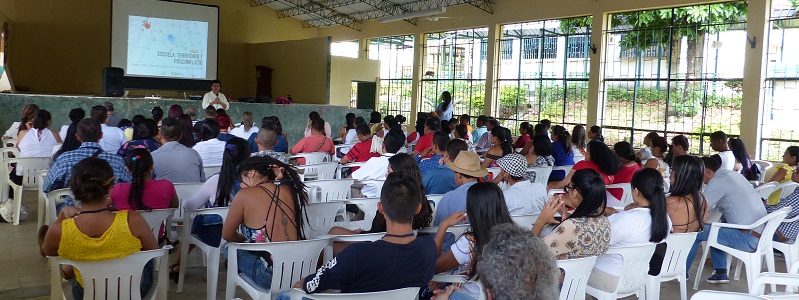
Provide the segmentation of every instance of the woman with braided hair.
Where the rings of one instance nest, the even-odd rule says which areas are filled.
[[[229,242],[265,243],[304,240],[303,224],[306,218],[303,207],[308,204],[308,196],[299,175],[288,165],[268,156],[253,156],[242,162],[237,171],[242,188],[234,197],[222,230],[222,237]],[[271,255],[262,252],[238,251],[238,271],[263,289],[269,289],[272,281]]]
[[[143,148],[136,148],[129,151],[128,155],[125,159],[125,163],[128,171],[131,175],[132,179],[130,183],[119,183],[112,188],[110,195],[113,204],[120,210],[146,210],[170,208],[177,208],[179,204],[179,200],[174,187],[170,181],[166,180],[155,180],[151,179],[153,167],[153,159],[149,151]]]

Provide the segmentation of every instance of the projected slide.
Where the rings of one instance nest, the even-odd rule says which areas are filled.
[[[126,71],[128,75],[189,78],[206,78],[208,37],[208,22],[192,21],[137,16],[129,15],[128,20],[128,54]]]

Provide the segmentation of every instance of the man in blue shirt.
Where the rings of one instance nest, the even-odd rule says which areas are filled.
[[[461,151],[454,161],[445,163],[448,168],[455,172],[455,181],[458,186],[455,190],[449,192],[444,195],[436,208],[436,214],[433,225],[437,226],[452,213],[457,212],[466,211],[466,200],[467,192],[470,187],[478,182],[478,178],[482,178],[488,175],[487,170],[481,166],[478,154],[470,151]]]
[[[479,115],[476,122],[476,127],[477,127],[472,133],[472,140],[475,144],[479,141],[483,134],[487,132],[488,130],[486,126],[488,119],[485,115]]]
[[[105,152],[97,142],[102,138],[102,132],[100,123],[93,119],[83,119],[78,123],[77,130],[77,139],[82,142],[81,148],[71,151],[65,152],[56,158],[43,182],[43,192],[47,193],[51,191],[68,187],[68,183],[71,175],[71,170],[77,163],[86,158],[95,156],[105,160],[111,165],[116,179],[116,183],[123,182],[131,182],[131,176],[127,171],[126,167],[122,158],[114,153]],[[64,206],[73,206],[73,199],[67,198],[64,204],[58,206],[57,210]]]
[[[420,161],[419,166],[422,177],[431,170],[439,166],[440,165],[440,161],[444,156],[445,151],[448,143],[450,139],[446,133],[442,132],[437,132],[434,134],[433,141],[432,150],[434,154],[431,158]]]
[[[437,166],[423,175],[423,183],[427,194],[444,194],[453,190],[458,187],[455,182],[455,172],[448,168],[446,164],[438,164],[438,160],[436,160]],[[469,148],[465,141],[458,139],[454,139],[447,142],[443,158],[444,162],[453,162],[461,151],[465,151]]]
[[[277,134],[277,142],[272,151],[278,152],[287,153],[289,148],[286,139],[282,136],[277,133],[277,125],[275,121],[274,117],[263,117],[261,124],[261,128],[273,131]],[[250,146],[251,153],[259,152],[258,146],[256,140],[258,133],[254,133],[249,137],[248,142]]]

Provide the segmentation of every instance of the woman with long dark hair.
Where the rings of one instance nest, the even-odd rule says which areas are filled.
[[[598,141],[604,143],[604,137],[602,133],[602,128],[599,126],[595,125],[590,127],[589,131],[587,133],[587,137],[588,137],[590,141]]]
[[[671,168],[671,192],[666,201],[667,207],[667,211],[672,222],[672,232],[684,233],[685,232],[697,232],[703,230],[704,224],[707,219],[708,205],[706,200],[701,192],[704,174],[704,162],[698,157],[687,155],[681,155],[674,158]]]
[[[248,139],[252,134],[257,134],[259,130],[258,126],[254,126],[254,117],[252,112],[246,111],[242,114],[241,125],[230,130],[230,134],[231,134],[244,139]]]
[[[481,164],[483,168],[496,167],[496,160],[506,155],[514,152],[514,146],[512,142],[512,138],[508,129],[500,126],[496,126],[492,128],[491,133],[492,142],[493,146],[485,153],[484,158]]]
[[[222,229],[222,237],[229,242],[266,243],[305,240],[303,228],[306,218],[303,207],[308,204],[308,196],[299,175],[288,165],[268,156],[255,156],[244,160],[235,172],[240,183],[244,186],[235,196]],[[268,253],[260,252],[241,251],[237,253],[239,272],[253,281],[261,288],[267,289],[271,286],[272,269],[265,264],[272,261]]]
[[[532,145],[526,155],[526,159],[529,167],[550,167],[554,166],[555,160],[553,156],[553,148],[552,143],[548,136],[543,134],[538,134],[533,137],[532,141],[527,144],[532,144]],[[530,180],[535,181],[535,172],[529,172],[532,174]],[[522,151],[523,155],[524,151]]]
[[[533,130],[533,126],[528,122],[522,122],[519,126],[519,136],[515,142],[514,145],[515,148],[523,148],[527,143],[531,141],[531,133]]]
[[[27,104],[22,108],[21,119],[19,122],[13,122],[9,129],[5,133],[3,136],[3,139],[19,139],[25,134],[19,134],[23,131],[25,131],[32,126],[32,121],[39,109],[39,107],[35,104]]]
[[[59,135],[62,140],[66,142],[67,138],[67,132],[71,124],[76,124],[85,117],[85,111],[81,108],[75,108],[69,111],[69,115],[70,123],[64,125],[60,128]]]
[[[604,254],[610,246],[610,223],[603,213],[607,205],[607,194],[602,176],[596,171],[592,169],[584,169],[574,172],[569,184],[563,187],[564,194],[559,194],[557,198],[547,203],[542,210],[532,229],[535,235],[540,236],[545,226],[552,224],[556,225],[553,231],[544,237],[544,243],[550,247],[550,252],[558,259],[573,259]],[[560,212],[562,221],[555,220],[555,212]],[[575,208],[571,214],[566,210],[566,206]]]
[[[126,158],[128,154],[132,149],[143,148],[152,151],[157,150],[162,144],[154,138],[158,135],[158,124],[152,119],[145,119],[134,126],[133,136],[133,140],[124,143],[117,152],[117,155]]]
[[[18,142],[17,147],[20,151],[20,157],[48,157],[52,155],[54,147],[59,143],[61,143],[61,139],[57,132],[50,129],[52,117],[50,113],[46,110],[43,109],[38,111],[33,119],[32,126]],[[18,165],[17,169],[21,170]]]
[[[572,148],[575,153],[579,152],[584,155],[586,148],[586,131],[584,126],[580,125],[575,125],[572,130],[571,137]]]
[[[193,128],[191,116],[186,114],[182,114],[177,118],[181,125],[182,133],[181,138],[177,141],[181,144],[191,149],[197,142],[197,138],[195,134],[192,129]]]
[[[470,187],[467,192],[466,199],[466,211],[453,213],[440,223],[435,239],[438,250],[436,253],[441,253],[448,227],[454,226],[467,220],[467,215],[471,230],[458,238],[448,251],[437,258],[435,272],[439,273],[458,268],[455,273],[459,274],[466,272],[470,281],[477,276],[477,265],[480,256],[480,252],[490,239],[490,232],[493,227],[502,224],[514,224],[508,211],[502,190],[495,184],[490,182],[480,182]],[[478,298],[479,289],[476,283],[468,282],[460,288],[474,299]]]
[[[760,172],[753,165],[750,159],[744,143],[740,138],[729,138],[728,143],[729,147],[733,154],[736,160],[736,165],[734,170],[739,171],[745,177],[749,180],[759,180]]]
[[[687,155],[690,153],[689,148],[690,147],[688,138],[683,135],[677,135],[672,138],[669,147],[668,153],[665,157],[664,160],[669,166],[673,166],[673,161],[675,157],[683,155]]]
[[[612,215],[608,217],[612,233],[610,242],[610,246],[622,247],[640,245],[650,243],[659,243],[665,239],[671,230],[666,209],[666,200],[662,177],[655,169],[644,169],[635,173],[631,181],[633,204],[629,205],[626,210]],[[622,273],[622,258],[617,255],[602,255],[598,257],[588,282],[591,287],[610,292],[616,289],[618,280]]]
[[[417,143],[422,136],[424,136],[424,127],[427,119],[425,118],[417,118],[415,126],[415,131],[411,133],[409,133],[406,139],[407,144],[413,144]]]
[[[351,144],[358,141],[357,140],[356,126],[355,122],[356,116],[354,113],[347,113],[345,116],[345,124],[340,130],[338,136],[341,140],[341,143],[346,144]]]
[[[635,173],[642,168],[641,161],[637,156],[632,146],[629,142],[623,141],[614,144],[614,151],[620,161],[621,165],[618,172],[614,178],[613,183],[626,183],[631,181]]]
[[[180,105],[174,104],[175,105],[171,105],[168,110],[167,117],[178,118],[178,116],[179,116],[184,113],[182,108]]]
[[[448,91],[444,91],[441,95],[441,103],[437,106],[436,110],[441,120],[449,120],[452,118],[454,110],[454,105],[452,101],[452,94]]]
[[[668,148],[667,142],[665,138],[658,136],[653,136],[650,140],[648,149],[651,157],[645,163],[644,167],[655,169],[659,172],[664,179],[664,187],[667,191],[670,187],[670,181],[669,179],[671,175],[670,171],[670,167],[665,160],[665,154]]]
[[[575,153],[572,148],[571,136],[567,130],[562,126],[557,125],[552,127],[552,136],[553,156],[555,160],[555,166],[563,166],[574,165],[575,163],[574,159]],[[568,174],[563,174],[563,172],[552,172],[549,180],[550,182],[563,180]]]
[[[114,186],[111,191],[110,196],[112,203],[120,210],[145,210],[171,208],[177,208],[179,204],[179,200],[174,187],[170,181],[166,180],[153,180],[151,176],[153,168],[153,158],[148,150],[141,148],[137,148],[130,151],[125,159],[125,164],[128,171],[131,175],[132,180],[128,183],[119,183]]]
[[[585,158],[586,159],[575,164],[570,173],[562,181],[549,185],[554,189],[562,188],[568,185],[576,171],[583,169],[592,169],[598,172],[601,176],[605,184],[613,184],[615,176],[619,171],[621,164],[618,157],[610,150],[608,146],[600,142],[593,141],[588,144]]]

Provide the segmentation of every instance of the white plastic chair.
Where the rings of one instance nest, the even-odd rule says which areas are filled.
[[[760,178],[758,178],[758,182],[762,182],[765,181],[767,171],[773,168],[774,164],[770,162],[761,160],[749,160],[751,161],[753,165],[757,165],[760,166],[761,172]]]
[[[444,273],[440,274],[436,274],[430,281],[437,282],[446,283],[463,284],[469,282],[471,282],[467,280],[467,276],[463,275],[453,275]],[[474,283],[479,287],[478,297],[479,298],[475,300],[485,300],[486,298],[483,285],[478,281],[471,281]]]
[[[37,177],[38,177],[37,171],[48,170],[52,158],[48,157],[26,157],[24,158],[5,158],[4,161],[5,169],[0,176],[7,177],[10,175],[4,172],[12,170],[12,164],[17,163],[17,170],[22,170],[22,180],[21,185],[17,185],[8,178],[7,183],[14,192],[14,198],[6,201],[13,201],[14,214],[11,221],[15,225],[19,225],[22,200],[22,195],[24,190],[36,190],[39,186]],[[0,195],[4,200],[7,196],[7,194]]]
[[[57,256],[48,257],[50,265],[51,298],[62,299],[67,299],[64,295],[59,265],[63,264],[72,266],[80,271],[83,281],[84,299],[167,299],[168,283],[167,269],[168,265],[168,253],[172,246],[167,245],[160,249],[138,252],[119,259],[95,261],[78,261],[63,259]],[[143,269],[150,260],[162,258],[155,268],[158,272],[157,278],[153,278],[154,282],[148,295],[140,295],[140,288]]]
[[[308,240],[284,242],[258,243],[228,243],[227,281],[225,299],[233,299],[234,294],[237,286],[241,287],[252,299],[270,299],[273,295],[277,295],[284,291],[289,291],[296,282],[316,272],[319,255],[329,242],[329,238]],[[271,255],[273,262],[273,270],[271,287],[268,291],[259,288],[248,278],[238,273],[237,251],[266,251]]]
[[[704,290],[703,290],[695,293],[690,299],[693,300],[763,300],[764,298],[747,294],[732,292]]]
[[[620,199],[615,198],[608,190],[607,193],[607,202],[608,200],[607,206],[625,206],[633,202],[632,195],[632,189],[630,183],[621,183],[617,184],[610,184],[606,186],[606,190],[616,189],[622,189],[623,191],[622,195]]]
[[[385,182],[385,180],[360,180],[355,183],[363,184],[365,186],[369,185],[375,187],[377,193],[374,197],[380,197],[382,192],[382,188]]]
[[[688,300],[687,293],[686,265],[688,254],[696,239],[697,232],[689,233],[673,233],[669,234],[665,241],[667,246],[660,272],[657,276],[648,275],[646,281],[646,300],[658,300],[661,292],[660,287],[661,282],[675,280],[679,280],[681,300]]]
[[[41,228],[44,224],[45,225],[47,209],[47,196],[43,188],[44,179],[49,171],[50,170],[41,170],[37,172],[37,183],[38,187],[37,192],[38,196],[37,213],[37,228]],[[4,189],[0,188],[0,192]]]
[[[538,214],[528,214],[524,215],[512,215],[511,218],[516,224],[528,230],[531,230],[538,217]]]
[[[166,224],[165,229],[165,236],[168,229],[167,225],[171,224],[172,217],[177,209],[178,208],[169,208],[167,209],[154,209],[149,211],[141,210],[138,211],[146,221],[148,225],[151,229],[157,241],[158,239],[162,224]]]
[[[704,266],[704,262],[707,258],[711,247],[721,250],[727,253],[728,261],[728,270],[730,263],[730,256],[734,257],[742,261],[745,265],[748,284],[751,290],[754,278],[761,272],[762,257],[765,255],[767,267],[769,272],[774,272],[775,269],[772,238],[776,232],[777,228],[791,209],[789,206],[771,213],[763,217],[751,225],[744,225],[715,222],[711,224],[711,228],[706,242],[703,248],[703,254],[698,267],[693,288],[698,289],[699,282]],[[720,244],[717,240],[720,228],[728,228],[746,230],[751,230],[760,226],[765,224],[757,249],[752,253],[735,249],[725,245]],[[772,289],[776,288],[772,285]]]
[[[794,192],[797,187],[799,187],[799,183],[793,182],[794,181],[790,181],[777,185],[776,189],[780,191],[780,194],[779,199],[783,199],[785,198]]]
[[[337,175],[336,175],[338,179],[344,178],[343,173],[344,169],[348,169],[350,168],[363,166],[366,162],[350,162],[350,163],[338,165],[336,172]]]
[[[350,198],[351,188],[355,181],[354,179],[338,179],[334,180],[317,180],[305,183],[308,188],[314,187],[316,189],[309,189],[309,195],[312,203],[326,202],[338,200],[345,200]],[[317,193],[319,194],[317,198]]]
[[[565,166],[556,166],[552,167],[552,169],[551,173],[555,173],[556,171],[560,171],[564,172],[564,173],[563,177],[565,178],[571,171],[573,167],[573,165],[567,165]]]
[[[351,235],[321,235],[317,238],[330,238],[331,242],[325,247],[323,256],[325,261],[328,261],[334,258],[333,249],[333,243],[336,242],[346,243],[367,242],[373,242],[381,239],[385,236],[385,232],[378,232],[376,233],[350,234]]]
[[[312,239],[318,236],[327,234],[332,227],[339,210],[344,207],[344,202],[327,202],[325,203],[310,203],[306,206],[304,208],[307,218],[304,223],[303,230],[307,239]]]
[[[778,184],[775,182],[769,182],[761,185],[755,188],[755,190],[761,198],[766,199],[768,199],[771,194],[775,191],[776,191]]]
[[[364,217],[363,221],[367,224],[371,224],[377,213],[377,209],[380,198],[358,198],[354,199],[350,199],[343,202],[349,204],[356,205],[360,210],[364,212]]]
[[[548,182],[549,177],[553,169],[552,167],[532,167],[527,169],[527,173],[533,172],[536,174],[536,178],[534,182],[536,183],[540,183],[546,185]]]
[[[203,168],[206,179],[211,177],[215,174],[220,173],[221,169],[221,165],[219,166],[204,166]]]
[[[463,224],[461,225],[457,225],[450,227],[446,230],[448,233],[452,233],[455,237],[456,239],[462,235],[469,229],[469,225],[467,224]],[[418,230],[418,233],[425,233],[435,235],[438,231],[439,226],[433,226],[429,227],[426,227]]]
[[[443,194],[434,194],[432,195],[426,195],[428,202],[430,202],[432,210],[433,210],[432,214],[432,218],[435,219],[437,208],[438,205],[443,197]]]
[[[334,179],[337,169],[340,164],[333,162],[331,163],[308,164],[301,166],[297,166],[297,169],[303,170],[304,180],[309,180],[313,179],[318,180],[330,180]]]
[[[799,236],[792,241],[783,242],[773,241],[773,248],[783,253],[785,259],[785,263],[786,267],[791,266],[797,264],[799,267]],[[785,219],[781,222],[786,223],[799,222],[799,216],[789,219]]]
[[[328,159],[328,152],[313,152],[309,153],[300,153],[286,157],[289,160],[300,158],[306,159],[304,165],[320,164],[324,162]]]
[[[49,225],[55,222],[58,216],[56,210],[56,206],[64,202],[64,197],[72,197],[74,196],[70,188],[65,188],[52,191],[46,194],[46,202],[45,207],[46,211],[45,216],[45,224]]]
[[[192,225],[195,217],[201,215],[217,215],[221,216],[223,225],[226,218],[230,207],[218,207],[212,208],[192,210],[184,210],[183,220],[184,228],[182,231],[181,242],[182,242],[181,249],[180,266],[177,293],[181,293],[183,288],[188,259],[190,245],[195,245],[203,252],[206,264],[207,280],[207,299],[212,300],[216,299],[216,295],[219,271],[219,265],[222,245],[224,245],[224,241],[221,237],[219,247],[214,247],[203,242],[198,238],[191,234]]]
[[[559,300],[585,300],[587,283],[596,260],[596,256],[588,257],[575,259],[559,260],[556,261],[558,268],[562,269],[564,273],[564,277],[560,292]]]
[[[799,263],[795,263],[788,269],[788,273],[780,273],[766,272],[762,273],[755,279],[752,288],[748,291],[753,295],[764,295],[765,289],[765,284],[774,285],[774,284],[786,286],[785,292],[777,292],[773,290],[769,296],[792,296],[792,299],[799,299],[799,295],[794,294],[796,286],[799,285]]]
[[[636,295],[640,299],[644,299],[645,295],[646,278],[649,268],[649,262],[656,246],[653,242],[642,245],[625,247],[610,247],[608,251],[603,255],[619,255],[623,258],[621,273],[616,290],[610,293],[591,287],[590,284],[586,287],[586,292],[590,295],[595,297],[599,300],[614,300],[632,295]]]
[[[417,299],[419,292],[419,288],[414,287],[400,289],[387,291],[364,293],[329,293],[307,294],[299,289],[291,289],[291,300],[301,300],[307,298],[317,300],[344,300],[348,299],[353,300],[369,300],[373,299],[392,300],[410,300]]]

